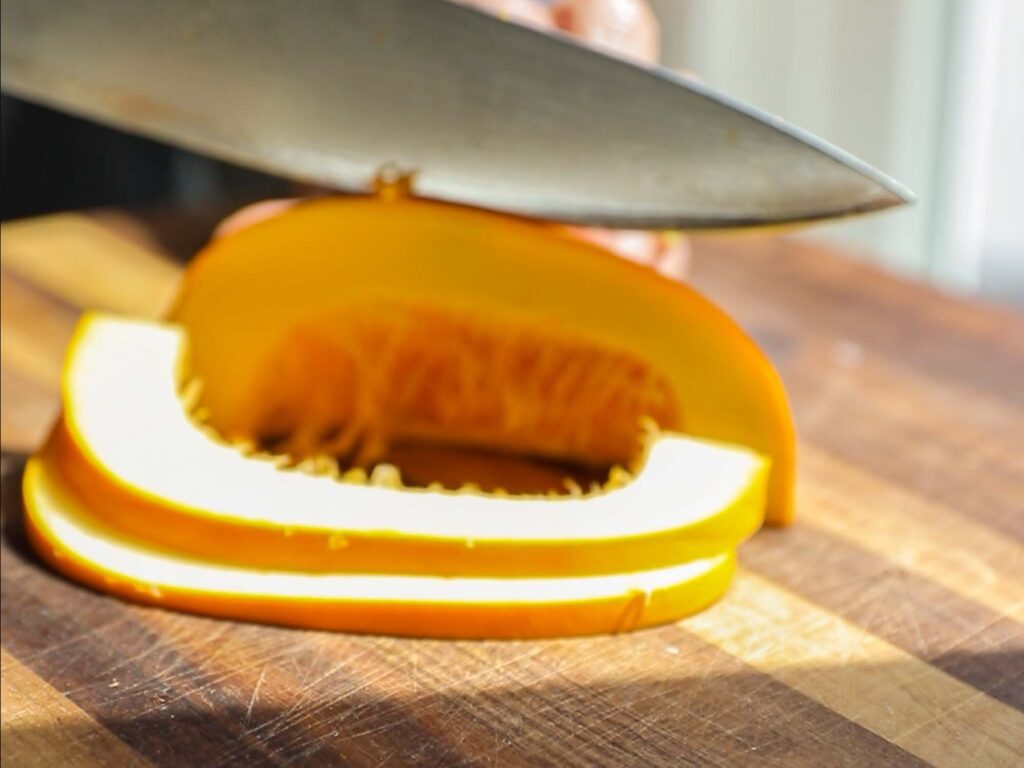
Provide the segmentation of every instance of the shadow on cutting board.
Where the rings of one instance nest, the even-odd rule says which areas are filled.
[[[112,734],[154,766],[273,765],[609,765],[924,765],[915,757],[827,707],[686,632],[686,623],[626,635],[570,640],[489,643],[425,641],[301,631],[221,621],[132,606],[78,587],[45,570],[27,548],[21,524],[20,479],[24,456],[3,455],[3,641],[6,675],[17,671],[49,685],[47,696],[74,704],[58,718],[46,713],[46,696],[11,696],[4,704],[3,732],[4,766],[51,743],[71,744],[84,761],[108,755]],[[858,710],[857,695],[882,678],[907,679],[918,661],[808,668],[824,690],[850,691],[841,709]],[[927,661],[946,670],[978,663],[1006,671],[1005,690],[1010,691],[1024,664],[1022,651],[996,649],[979,655],[952,651]]]

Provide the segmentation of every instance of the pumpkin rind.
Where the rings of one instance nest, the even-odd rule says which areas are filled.
[[[450,638],[521,638],[580,635],[625,631],[672,621],[696,612],[719,599],[731,582],[735,556],[730,552],[656,571],[578,578],[512,579],[450,579],[427,577],[347,575],[260,571],[201,561],[150,548],[116,534],[91,517],[39,458],[32,458],[25,469],[24,490],[28,536],[35,550],[56,570],[91,587],[131,601],[219,617],[320,629]]]

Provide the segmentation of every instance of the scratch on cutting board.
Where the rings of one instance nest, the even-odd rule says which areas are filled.
[[[264,665],[262,669],[255,685],[247,707],[243,724],[246,730],[249,730],[254,705],[257,699],[260,688],[265,678],[267,670],[269,665]]]
[[[70,637],[65,639],[58,643],[24,654],[20,657],[23,663],[33,663],[51,654],[65,650],[78,644],[83,640],[91,636],[100,634],[122,625],[128,622],[129,616],[116,617],[105,622],[88,627]]]

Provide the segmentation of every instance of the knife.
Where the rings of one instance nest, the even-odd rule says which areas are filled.
[[[538,31],[440,0],[5,0],[0,5],[0,67],[3,88],[16,95],[243,165],[342,190],[365,191],[384,164],[415,174],[416,194],[563,222],[629,228],[714,228],[800,222],[878,210],[912,200],[911,194],[897,182],[847,153],[771,115],[665,69],[638,66],[582,46],[563,35]]]

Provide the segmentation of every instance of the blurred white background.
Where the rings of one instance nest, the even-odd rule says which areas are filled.
[[[916,206],[849,222],[810,229],[805,236],[830,239],[902,272],[927,278],[949,289],[1024,304],[1024,0],[651,0],[662,26],[662,62],[670,67],[692,70],[710,84],[775,113],[856,154],[908,185],[919,196]]]

